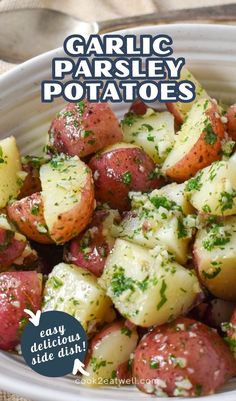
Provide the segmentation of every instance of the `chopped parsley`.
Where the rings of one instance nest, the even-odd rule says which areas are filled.
[[[40,206],[36,204],[32,206],[31,210],[31,214],[34,215],[38,215],[40,210],[39,207]]]
[[[153,359],[151,359],[149,365],[149,366],[151,369],[155,369],[159,368],[159,362]]]
[[[126,172],[122,175],[122,181],[125,185],[129,185],[130,184],[132,180],[132,176],[130,172],[128,171]]]
[[[208,123],[208,124],[204,130],[205,134],[204,139],[205,143],[209,145],[214,145],[217,140],[217,136],[214,132],[210,123]]]
[[[209,205],[207,204],[206,204],[202,207],[202,211],[206,213],[211,213],[211,209]]]
[[[5,161],[3,157],[3,151],[1,145],[0,148],[0,164],[4,163]]]
[[[168,210],[172,210],[175,209],[179,210],[180,208],[174,201],[170,200],[164,196],[155,196],[151,198],[150,197],[150,201],[158,210],[161,206],[162,207]]]
[[[224,249],[224,245],[225,245],[230,242],[231,235],[228,231],[222,230],[222,226],[218,224],[213,224],[213,225],[208,232],[208,234],[205,240],[203,240],[202,244],[205,250],[211,251],[213,248],[218,247],[222,249]]]
[[[161,299],[157,306],[157,310],[160,310],[163,305],[167,302],[167,300],[165,292],[167,288],[167,286],[165,281],[163,278],[161,287],[160,292]]]
[[[217,266],[219,267],[217,267],[214,269],[213,270],[210,274],[210,272],[207,272],[203,270],[203,272],[202,272],[204,277],[208,279],[214,279],[221,271],[221,267]]]
[[[227,192],[225,191],[220,194],[219,205],[220,203],[220,208],[221,212],[224,212],[225,210],[232,209],[234,205],[234,200],[236,197],[236,190],[233,190],[232,193]]]
[[[232,352],[235,352],[236,350],[236,339],[232,338],[228,336],[229,337],[224,337],[224,339],[226,343],[229,347]]]
[[[72,111],[67,111],[63,113],[63,117],[70,117],[74,116],[74,112]]]
[[[141,129],[144,128],[149,132],[153,130],[153,127],[149,124],[147,124],[145,123],[141,125]]]
[[[105,367],[107,365],[107,361],[105,360],[100,360],[100,362],[97,358],[93,357],[91,359],[91,364],[93,368],[93,372],[96,373],[101,367]]]
[[[137,121],[137,117],[134,113],[130,112],[126,114],[124,119],[121,121],[122,125],[126,125],[130,127]]]
[[[197,396],[201,396],[203,387],[201,384],[196,384],[195,387],[195,395]]]
[[[76,103],[77,109],[78,110],[80,115],[83,115],[84,111],[85,105],[84,101],[79,101],[81,102]]]
[[[124,268],[114,265],[114,267],[116,270],[112,277],[111,284],[112,291],[115,296],[117,296],[121,295],[124,291],[129,290],[133,291],[135,290],[134,283],[135,285],[135,281],[130,277],[125,276],[125,272]]]
[[[121,333],[129,337],[130,339],[132,332],[128,327],[125,326],[121,328]]]
[[[181,219],[178,219],[178,223],[177,227],[178,233],[178,237],[179,239],[184,238],[186,238],[188,235],[188,231],[183,222]]]
[[[195,176],[195,177],[190,179],[187,183],[185,187],[185,191],[188,192],[195,191],[199,191],[201,189],[202,185],[201,179],[203,172],[201,171],[200,173]]]
[[[53,288],[57,289],[63,286],[64,283],[63,282],[61,279],[55,276],[52,276],[50,280],[52,284]]]
[[[140,281],[138,281],[132,278],[125,275],[125,271],[123,267],[115,265],[114,265],[113,269],[117,269],[116,270],[113,275],[111,281],[111,287],[112,291],[115,296],[120,296],[124,291],[128,290],[135,291],[135,286],[136,288],[138,287],[141,291],[145,291],[148,287],[149,277],[147,276],[144,280]]]
[[[94,134],[93,131],[89,130],[85,130],[83,134],[84,139],[85,138],[89,137],[89,136]]]
[[[144,280],[140,282],[141,281],[137,281],[137,284],[139,288],[143,291],[145,291],[148,287],[148,283],[149,279],[148,275]]]
[[[19,335],[22,333],[28,323],[28,318],[26,316],[22,316],[22,317],[19,322],[19,326],[17,331]]]

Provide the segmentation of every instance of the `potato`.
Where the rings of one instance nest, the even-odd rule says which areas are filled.
[[[216,103],[208,99],[202,99],[194,104],[189,114],[187,119],[182,126],[176,138],[174,147],[169,154],[164,162],[162,170],[164,175],[178,182],[183,182],[196,174],[201,169],[209,165],[214,161],[220,159],[221,142],[224,137],[224,126],[220,118],[219,111]]]
[[[224,338],[229,347],[233,354],[235,359],[236,359],[236,308],[234,308],[234,310],[232,313],[231,317],[223,322],[221,326],[222,330],[222,331],[227,333],[227,336]]]
[[[32,248],[30,244],[27,240],[25,236],[16,231],[15,227],[11,224],[9,222],[5,214],[0,214],[0,272],[8,270],[12,271],[17,270],[32,270],[38,267],[38,256],[36,251]]]
[[[114,236],[122,238],[149,248],[152,248],[159,244],[163,244],[169,252],[175,255],[177,261],[182,264],[186,264],[188,253],[188,246],[194,231],[195,220],[194,216],[185,217],[182,211],[182,207],[189,210],[187,206],[187,201],[181,187],[177,184],[173,184],[153,191],[149,194],[142,194],[134,193],[130,194],[132,201],[132,211],[125,216],[120,225],[118,225],[114,231]]]
[[[102,210],[97,210],[94,215],[92,221],[86,231],[73,239],[71,241],[66,247],[64,254],[64,262],[73,263],[88,270],[98,277],[102,274],[106,259],[114,244],[115,240],[111,232],[114,222],[119,221],[120,217],[118,211],[109,209]]]
[[[10,199],[16,198],[20,191],[21,186],[25,177],[24,172],[22,175],[20,157],[15,138],[11,136],[7,138],[0,141],[0,209],[5,207]]]
[[[27,174],[25,178],[19,194],[17,199],[21,199],[28,196],[41,191],[41,184],[39,176],[39,167],[47,161],[45,158],[41,157],[29,156],[25,156],[27,157],[22,158],[22,170]]]
[[[90,160],[89,165],[93,173],[95,188],[95,195],[96,199],[107,204],[113,209],[126,210],[130,209],[129,191],[139,191],[146,192],[160,186],[162,181],[159,177],[155,169],[155,165],[151,158],[141,149],[134,145],[124,143],[120,143],[107,148],[103,152],[96,155]]]
[[[226,130],[229,135],[232,139],[232,140],[236,141],[236,102],[235,104],[230,106],[225,116],[227,120],[226,125]]]
[[[64,153],[73,156],[85,157],[86,156],[96,152],[104,147],[120,141],[123,139],[123,134],[118,121],[115,115],[107,103],[91,103],[86,100],[84,100],[78,103],[68,103],[62,111],[58,113],[56,117],[52,122],[49,132],[49,150],[55,153]]]
[[[35,313],[41,306],[42,276],[33,271],[26,271],[24,272],[21,271],[17,272],[10,272],[0,273],[0,349],[7,350],[12,350],[20,341],[20,337],[23,330],[28,322],[28,317],[24,311],[25,308],[32,310]]]
[[[194,213],[194,209],[190,202],[189,197],[185,190],[185,183],[179,184],[175,183],[171,183],[171,184],[166,185],[159,189],[158,193],[164,196],[169,199],[169,200],[174,202],[181,208],[183,213],[186,215]]]
[[[141,99],[137,99],[135,100],[134,100],[130,107],[129,112],[133,113],[137,115],[144,115],[146,112],[148,108],[148,107]]]
[[[168,154],[174,146],[175,139],[174,120],[173,116],[168,111],[161,112],[157,112],[150,108],[149,107],[144,115],[138,115],[131,112],[128,113],[121,122],[124,134],[124,141],[130,143],[140,146],[156,163],[163,163]]]
[[[15,259],[21,256],[26,246],[27,242],[26,238],[20,234],[16,234],[15,231],[8,221],[6,215],[0,213],[0,272],[7,270],[11,266]]]
[[[96,386],[108,384],[115,384],[119,386],[120,382],[117,377],[116,372],[120,365],[128,361],[131,353],[135,350],[138,340],[138,335],[135,328],[131,329],[123,321],[117,321],[104,328],[93,338],[89,348],[86,366],[86,370],[89,374],[89,376],[83,376],[83,384],[90,386]],[[115,349],[118,352],[114,352]]]
[[[36,193],[32,195],[17,201],[12,202],[7,208],[7,215],[11,222],[15,223],[20,232],[25,235],[28,239],[33,240],[37,242],[45,244],[49,244],[53,242],[49,235],[48,229],[45,222],[43,211],[43,202],[42,198],[41,193]]]
[[[89,272],[72,264],[60,263],[55,266],[49,275],[45,285],[44,294],[43,311],[56,310],[68,313],[78,319],[88,334],[94,333],[100,325],[106,322],[110,322],[116,317],[113,309],[111,300],[106,296],[105,292],[98,284],[95,276]]]
[[[236,274],[235,270],[236,258],[236,216],[227,217],[219,223],[214,223],[209,227],[199,230],[196,236],[193,250],[194,258],[194,262],[199,278],[206,288],[215,296],[230,301],[236,301]]]
[[[203,324],[192,319],[182,317],[171,323],[155,328],[142,338],[135,352],[133,367],[133,373],[137,386],[141,391],[158,396],[173,396],[190,397],[208,395],[213,393],[228,380],[236,374],[236,364],[231,353],[221,337],[214,331]]]
[[[181,69],[180,81],[187,80],[188,80],[194,83],[195,87],[195,91],[196,95],[195,99],[191,102],[186,103],[180,102],[176,102],[174,103],[170,102],[166,103],[166,106],[168,110],[172,113],[178,123],[182,124],[186,118],[194,103],[200,100],[201,99],[206,99],[210,97],[202,86],[196,79],[190,71],[185,67]]]
[[[148,327],[154,325],[159,325],[173,319],[181,314],[185,313],[196,303],[197,299],[201,294],[201,290],[197,279],[193,272],[186,269],[173,260],[165,249],[158,248],[151,250],[146,249],[143,247],[117,238],[111,254],[107,258],[103,274],[98,281],[101,286],[105,289],[107,294],[112,300],[115,306],[121,314],[135,324],[144,327]]]
[[[234,154],[228,161],[217,161],[202,170],[193,178],[189,180],[185,187],[185,190],[189,196],[191,203],[200,213],[211,214],[218,216],[225,216],[232,215],[236,213],[236,154]]]
[[[195,319],[204,323],[213,328],[221,329],[222,323],[229,321],[235,307],[235,303],[223,300],[218,298],[215,298],[204,302],[198,305],[190,312],[189,317],[195,318]]]
[[[53,158],[50,162],[45,164],[40,167],[40,178],[42,186],[42,190],[41,194],[43,203],[43,213],[47,228],[51,239],[58,244],[63,244],[71,239],[83,231],[91,219],[94,208],[94,196],[92,176],[86,164],[79,160],[78,156],[72,157],[65,157],[59,156]]]

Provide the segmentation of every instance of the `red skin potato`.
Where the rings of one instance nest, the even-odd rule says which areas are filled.
[[[183,158],[179,160],[172,166],[167,169],[166,174],[169,178],[177,182],[183,182],[194,176],[198,171],[209,165],[216,160],[220,160],[221,156],[221,142],[224,138],[225,134],[224,124],[222,123],[221,119],[216,117],[216,113],[218,113],[217,105],[213,102],[211,102],[211,108],[205,112],[207,116],[211,122],[212,129],[216,135],[216,141],[213,146],[206,143],[204,139],[206,134],[204,130],[196,142],[190,150]]]
[[[236,337],[236,306],[235,308],[230,319],[230,327],[225,331],[227,331],[227,335],[230,341],[231,340],[232,340],[232,344],[231,345],[229,340],[229,344],[231,347],[236,359],[236,351],[235,347]],[[228,322],[227,320],[224,322]]]
[[[169,396],[177,395],[192,396],[213,394],[215,390],[229,379],[236,374],[236,363],[231,353],[221,337],[214,331],[205,325],[192,319],[182,317],[171,323],[156,327],[150,332],[142,338],[136,350],[133,365],[133,375],[137,381],[137,387],[142,391],[152,393],[156,392],[158,389],[163,391]],[[177,386],[179,381],[179,389],[181,389],[182,380],[188,379],[189,386],[183,386],[182,390],[183,394],[178,394]],[[151,386],[145,387],[145,380],[151,381]],[[155,379],[161,380],[162,382],[155,386]],[[175,358],[183,358],[181,367],[178,363],[180,360]],[[150,363],[154,364],[151,368]]]
[[[130,209],[130,200],[127,194],[131,191],[138,191],[147,192],[156,188],[160,188],[162,181],[159,177],[149,177],[155,169],[155,165],[151,158],[141,149],[137,147],[131,148],[125,146],[125,144],[118,148],[105,150],[102,154],[97,154],[90,160],[89,165],[93,173],[95,189],[95,198],[104,203],[108,203],[112,209],[117,209],[122,211]]]
[[[26,241],[15,239],[14,236],[15,235],[14,231],[6,230],[2,228],[0,228],[0,271],[3,271],[7,269],[14,261],[16,259],[21,256],[26,246]]]
[[[228,120],[226,124],[226,130],[229,135],[232,139],[232,140],[236,141],[236,102],[235,104],[230,106],[225,116],[227,119]]]
[[[235,303],[227,301],[217,298],[202,303],[197,306],[190,312],[189,316],[211,327],[215,328],[220,329],[223,322],[229,321],[235,306]]]
[[[94,215],[92,221],[88,227],[85,232],[82,233],[76,237],[66,246],[64,256],[64,260],[69,263],[73,263],[78,266],[84,268],[88,270],[99,278],[102,274],[107,257],[112,248],[111,247],[111,239],[108,243],[108,238],[104,235],[103,230],[103,222],[109,214],[109,210],[97,210]],[[89,249],[90,250],[85,252],[85,249]]]
[[[93,337],[90,343],[85,360],[84,365],[85,363],[85,369],[88,364],[90,359],[92,355],[93,349],[95,349],[98,344],[108,335],[114,332],[114,331],[118,331],[125,327],[130,330],[133,330],[135,327],[135,325],[127,320],[125,321],[119,320],[121,321],[116,321],[112,323],[108,324]]]
[[[61,153],[61,152],[72,156],[78,155],[81,158],[94,153],[106,146],[113,144],[122,140],[123,138],[123,133],[120,127],[118,120],[108,104],[104,103],[90,103],[86,100],[77,104],[69,103],[65,107],[52,122],[49,131],[49,147],[52,152]]]
[[[132,104],[129,110],[129,112],[132,112],[137,115],[144,115],[146,112],[148,108],[148,107],[142,100],[138,99],[136,99]]]
[[[48,233],[40,233],[35,225],[37,223],[44,225],[46,228],[43,212],[43,205],[42,198],[40,193],[35,193],[35,194],[14,202],[7,207],[7,213],[9,220],[16,224],[20,232],[26,236],[27,238],[43,244],[50,244],[54,242],[49,238]],[[38,210],[37,214],[32,214],[32,208],[37,206]]]
[[[116,375],[117,379],[121,381],[123,383],[131,384],[132,377],[132,370],[130,361],[126,361],[118,366],[116,370]]]
[[[41,306],[41,300],[42,284],[40,276],[36,272],[32,271],[22,272],[6,272],[0,274],[0,349],[7,350],[11,350],[19,343],[21,334],[28,321],[28,318],[24,311],[25,308],[32,310],[35,313]]]

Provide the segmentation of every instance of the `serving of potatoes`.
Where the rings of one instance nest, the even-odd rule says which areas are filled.
[[[137,98],[120,122],[107,103],[94,103],[87,100],[66,104],[51,122],[43,156],[27,155],[21,158],[14,136],[0,140],[0,349],[14,352],[19,346],[22,333],[29,319],[24,309],[48,311],[62,311],[75,317],[82,325],[88,336],[88,346],[81,383],[86,386],[122,385],[134,383],[139,390],[151,395],[191,397],[211,394],[236,374],[235,318],[236,302],[236,143],[235,105],[222,107],[201,85],[188,69],[184,68],[179,80],[192,80],[196,88],[196,97],[192,103],[167,103],[167,110],[152,108]]]

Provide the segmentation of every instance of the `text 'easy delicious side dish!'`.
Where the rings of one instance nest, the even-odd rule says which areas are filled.
[[[236,374],[236,171],[236,106],[226,107],[210,97],[188,70],[184,68],[181,79],[191,79],[196,84],[197,96],[193,103],[167,103],[167,111],[153,110],[140,101],[135,102],[120,124],[109,106],[103,103],[90,103],[86,100],[65,106],[52,121],[44,157],[28,156],[21,158],[14,137],[8,137],[0,142],[0,349],[14,351],[19,345],[22,331],[29,320],[23,309],[48,311],[57,310],[69,313],[81,322],[90,340],[85,369],[91,374],[83,377],[83,385],[116,384],[134,382],[141,391],[159,396],[195,396],[211,394],[221,385]]]

